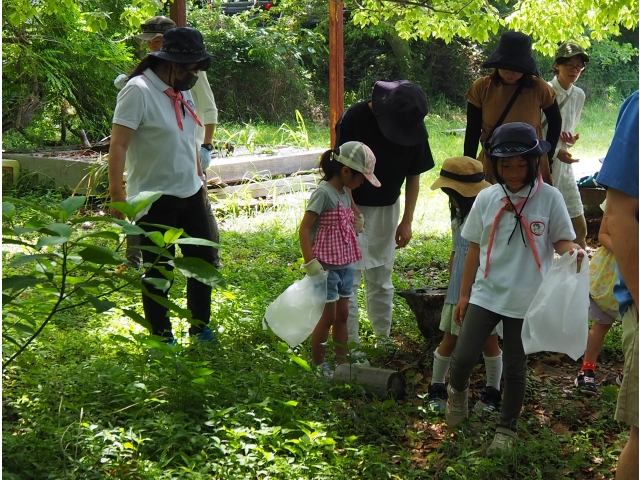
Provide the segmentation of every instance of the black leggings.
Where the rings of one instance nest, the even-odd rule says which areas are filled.
[[[503,358],[505,387],[501,415],[496,427],[513,431],[517,431],[517,421],[522,407],[525,394],[527,356],[524,352],[521,336],[523,319],[505,317],[499,314],[469,303],[452,357],[450,369],[450,382],[454,389],[461,392],[469,387],[469,378],[483,349],[484,343],[498,323],[503,319]]]
[[[141,224],[144,223],[159,224],[182,229],[191,237],[212,240],[205,205],[203,189],[200,189],[197,193],[187,198],[179,198],[174,196],[164,195],[153,203],[149,212],[135,223],[147,231],[159,231],[158,227]],[[192,278],[187,278],[187,307],[190,311],[193,319],[197,319],[206,325],[210,322],[211,289],[212,288]],[[173,337],[168,309],[143,293],[143,306],[146,320],[150,323],[152,334],[169,338]],[[181,251],[185,257],[197,257],[211,264],[214,257],[214,251],[212,247],[189,245],[180,245]],[[144,286],[150,294],[168,298],[168,289],[163,291],[144,281]],[[152,263],[156,261],[158,254],[142,249],[144,263]],[[166,279],[156,267],[145,274],[145,278],[153,278]],[[147,236],[141,235],[140,246],[156,246]],[[201,333],[204,325],[192,325],[189,330],[190,335]],[[157,265],[173,271],[173,266],[167,263],[167,258],[162,258]],[[168,250],[175,256],[175,247],[171,246]]]

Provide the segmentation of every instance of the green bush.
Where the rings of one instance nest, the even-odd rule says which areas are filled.
[[[316,54],[324,49],[324,37],[317,32],[296,26],[293,17],[266,12],[249,11],[239,15],[227,16],[220,10],[201,9],[193,12],[190,19],[193,25],[202,31],[208,49],[214,56],[213,66],[207,73],[221,117],[226,121],[238,121],[259,120],[274,122],[295,119],[295,110],[299,110],[305,118],[313,118],[316,104],[313,90],[311,68]]]

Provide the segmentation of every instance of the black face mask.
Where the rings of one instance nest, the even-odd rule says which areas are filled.
[[[194,87],[199,77],[191,72],[186,72],[186,77],[182,79],[175,78],[173,82],[173,87],[175,91],[184,91],[189,90]]]

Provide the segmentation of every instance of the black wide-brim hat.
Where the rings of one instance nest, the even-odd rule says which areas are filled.
[[[167,30],[163,36],[163,46],[159,51],[151,52],[147,55],[152,55],[171,62],[182,63],[193,63],[210,58],[214,55],[206,51],[202,35],[198,30],[190,27],[178,27]]]
[[[551,144],[546,141],[538,139],[535,129],[531,125],[521,122],[513,122],[502,125],[495,129],[490,142],[484,142],[483,146],[486,154],[492,158],[506,158],[521,155],[533,155],[539,157],[549,152],[551,148]]]
[[[423,120],[428,113],[427,98],[421,87],[406,80],[398,81],[379,81],[375,83],[372,96],[373,111],[378,125],[383,135],[393,142],[403,146],[410,146],[420,144],[429,137]]]
[[[532,41],[530,37],[520,32],[514,32],[512,31],[503,33],[496,51],[488,57],[486,61],[482,64],[482,68],[493,68],[502,69],[529,74],[539,77],[540,76],[536,61],[532,55]]]

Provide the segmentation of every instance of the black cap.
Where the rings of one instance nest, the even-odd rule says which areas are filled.
[[[206,51],[202,35],[198,30],[190,27],[178,27],[166,31],[163,36],[163,44],[162,49],[148,54],[173,62],[180,63],[189,63],[198,62],[212,57],[212,54]]]
[[[405,146],[417,145],[429,138],[424,122],[424,118],[428,112],[427,97],[421,87],[406,80],[397,81],[379,81],[375,83],[372,97],[373,111],[378,125],[384,136],[395,143]]]
[[[488,57],[486,61],[482,64],[482,68],[493,68],[502,69],[524,73],[539,76],[538,68],[535,60],[532,55],[532,41],[529,36],[519,32],[512,31],[503,33],[496,51]]]
[[[546,141],[538,139],[535,129],[531,125],[521,122],[513,122],[502,125],[495,129],[490,142],[485,142],[483,146],[486,153],[489,157],[505,158],[520,155],[530,155],[541,156],[548,152],[551,148],[551,144]]]

